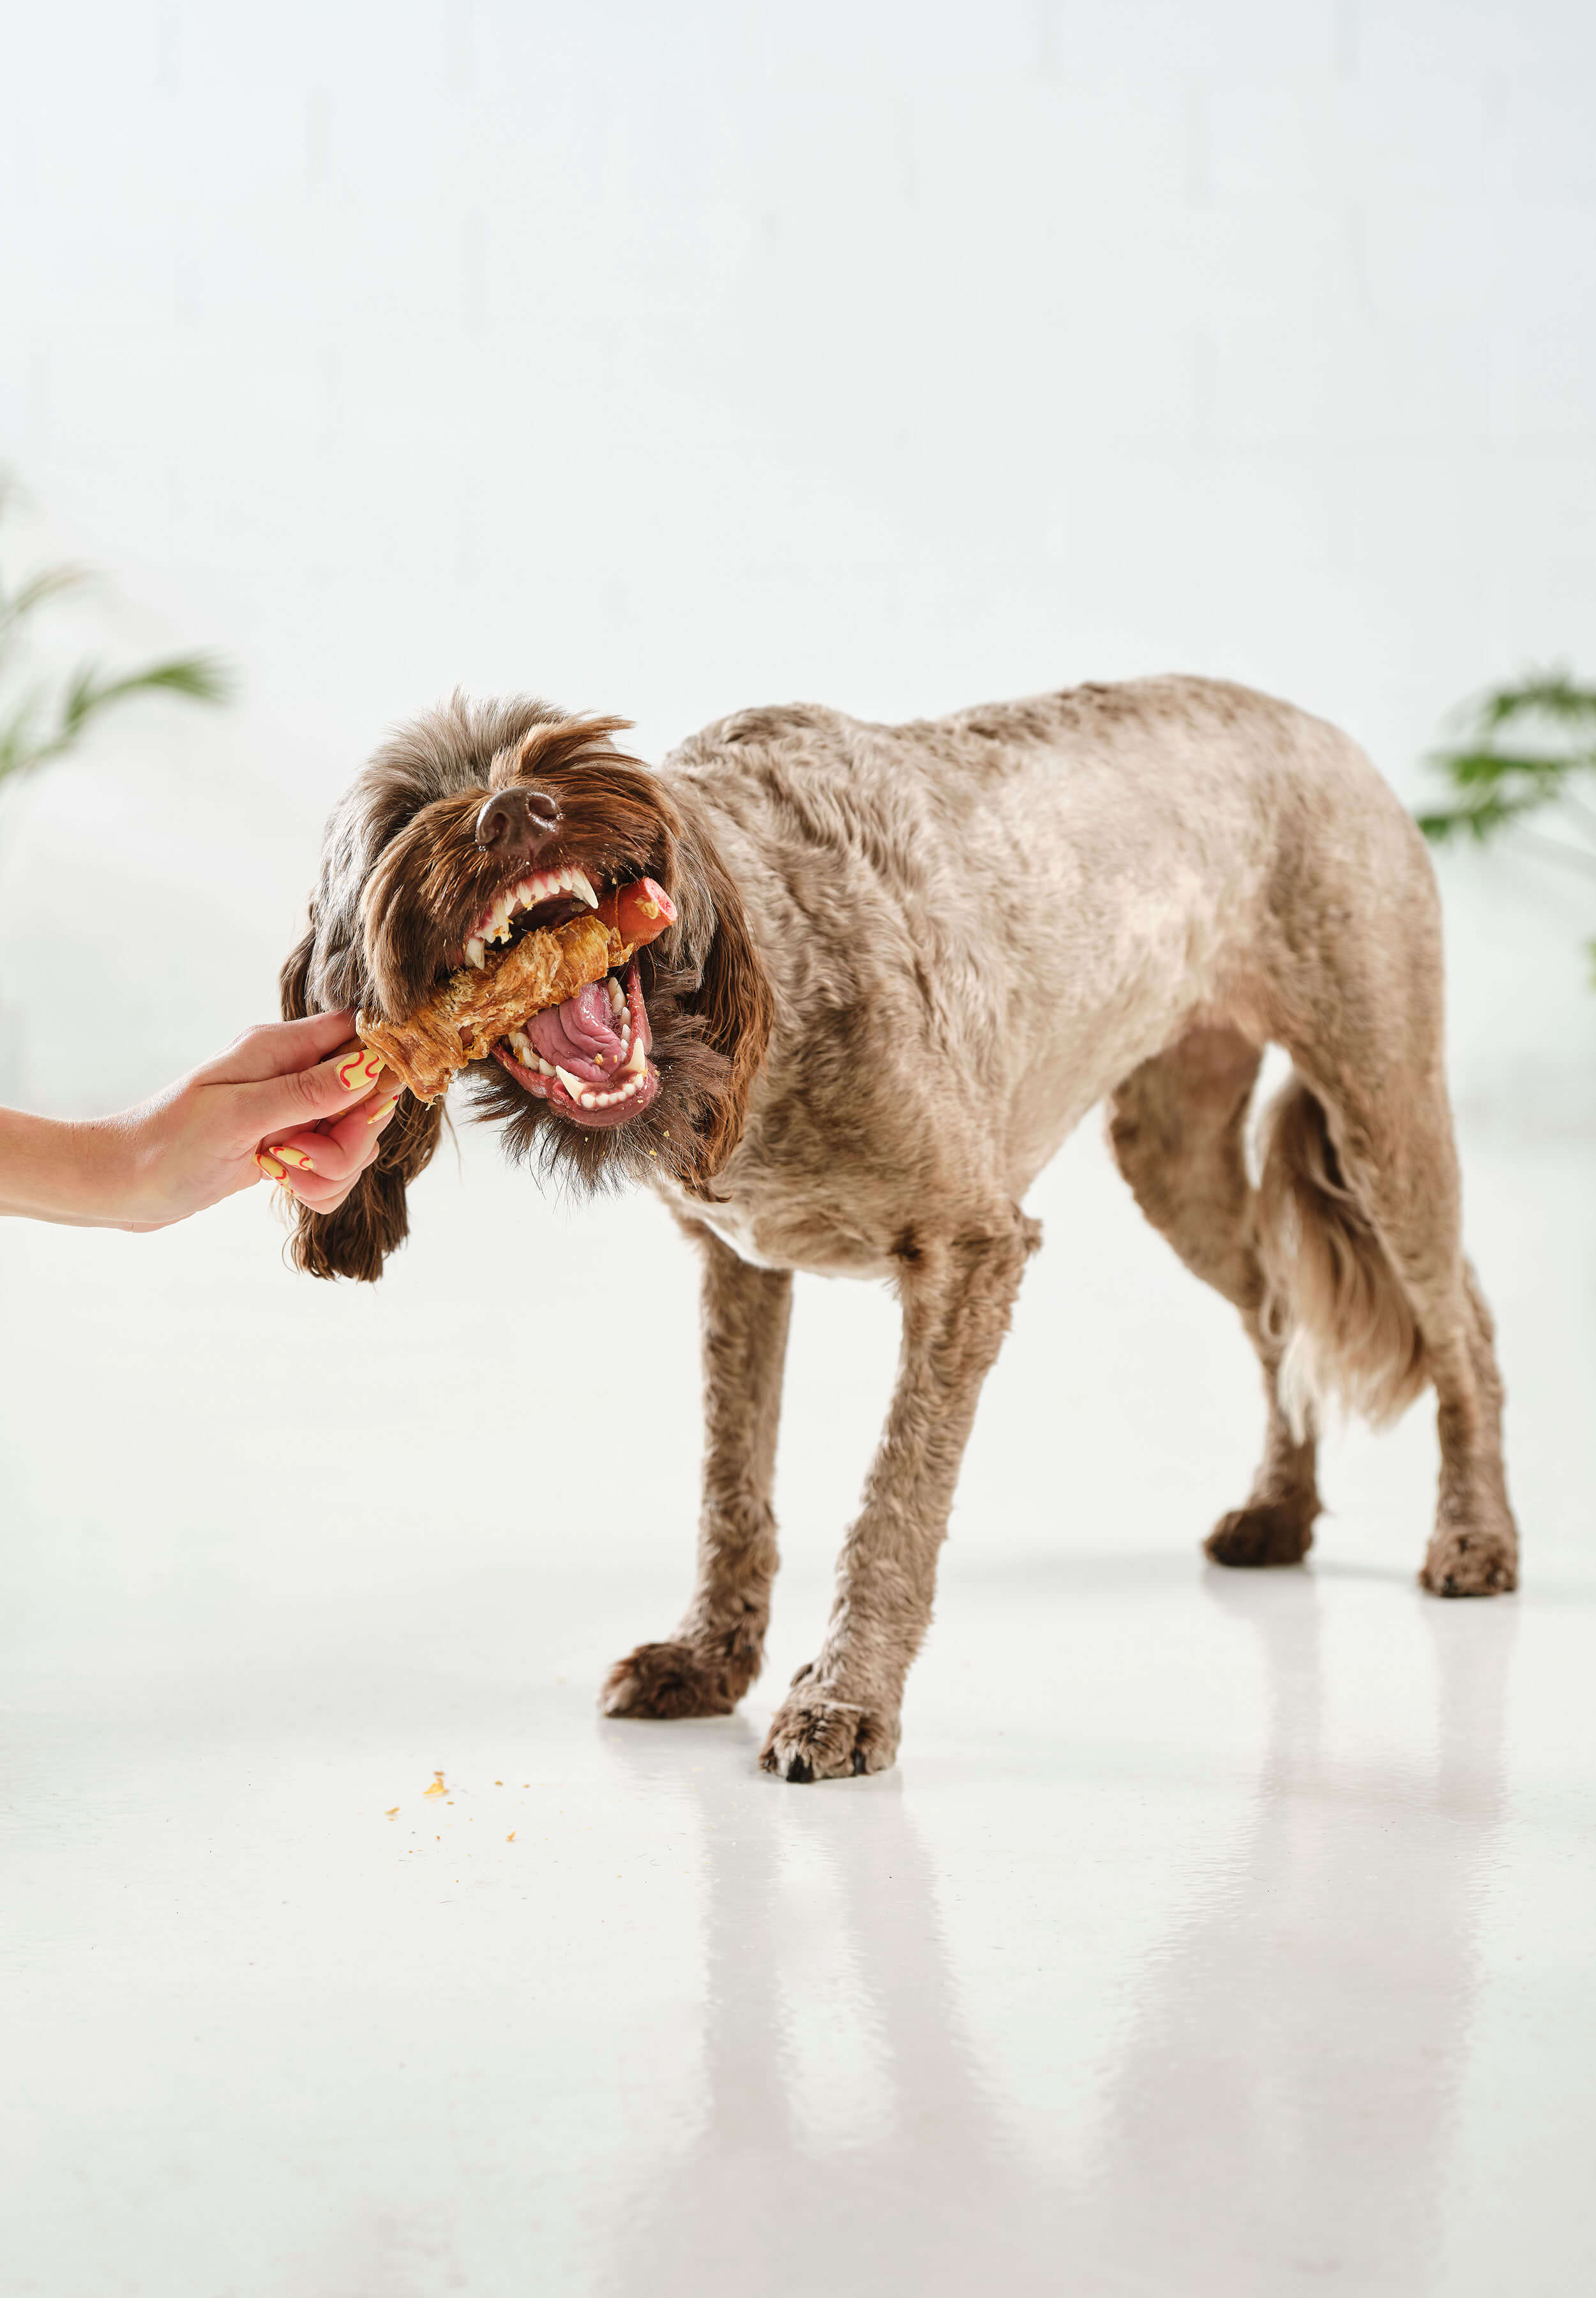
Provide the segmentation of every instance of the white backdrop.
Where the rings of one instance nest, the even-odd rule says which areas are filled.
[[[1179,667],[1254,681],[1348,725],[1410,798],[1446,708],[1487,681],[1556,657],[1596,670],[1596,13],[1573,0],[999,0],[802,5],[285,4],[274,9],[63,3],[12,17],[0,100],[0,444],[38,506],[22,544],[98,563],[115,587],[60,643],[222,649],[244,674],[243,702],[226,715],[147,705],[0,813],[0,976],[14,1017],[8,1092],[64,1112],[126,1101],[273,1007],[276,963],[297,930],[323,811],[385,724],[451,688],[523,688],[636,717],[645,755],[734,706],[815,696],[867,715],[914,715],[1074,681]],[[1583,983],[1587,889],[1544,863],[1444,858],[1472,1238],[1500,1304],[1515,1393],[1542,1398],[1539,1515],[1575,1524],[1567,1421],[1590,1369],[1575,1171],[1596,1124],[1596,1003]],[[1071,1388],[1079,1491],[1111,1495],[1129,1451],[1193,1539],[1250,1467],[1257,1408],[1234,1320],[1147,1237],[1087,1140],[1043,1194],[1054,1244],[977,1439],[1007,1535],[1030,1540],[1010,1449]],[[476,1153],[427,1177],[403,1281],[357,1303],[282,1279],[272,1330],[373,1413],[393,1408],[386,1364],[339,1371],[346,1338],[394,1346],[437,1316],[442,1261],[513,1185],[525,1277],[572,1291],[624,1239],[669,1279],[689,1360],[690,1277],[664,1223],[640,1210],[558,1217]],[[827,1415],[840,1464],[812,1467],[819,1553],[856,1484],[892,1342],[886,1302],[849,1289],[804,1314],[795,1414]],[[160,1322],[196,1313],[217,1269],[271,1262],[263,1207],[248,1203],[185,1240],[116,1249],[117,1296]],[[1416,1420],[1368,1489],[1402,1479],[1406,1566],[1421,1543],[1430,1437]],[[109,1247],[34,1241],[20,1281],[90,1291]],[[687,1475],[687,1370],[657,1388],[654,1443]],[[1148,1394],[1195,1379],[1189,1445]],[[296,1440],[335,1461],[343,1422]],[[278,1441],[281,1394],[259,1406],[260,1442]]]
[[[1346,723],[1405,791],[1447,707],[1486,681],[1551,657],[1596,663],[1596,15],[1573,0],[1008,0],[641,5],[286,4],[272,11],[70,0],[12,15],[0,106],[0,445],[67,549],[111,571],[127,644],[219,646],[245,672],[245,702],[227,722],[169,711],[127,722],[4,822],[4,972],[31,1013],[25,1088],[56,1106],[131,1093],[259,1008],[309,877],[319,814],[386,723],[451,687],[521,687],[633,715],[652,753],[713,715],[751,701],[817,696],[864,715],[906,715],[1072,681],[1180,666],[1255,681]],[[1567,1122],[1596,1115],[1596,1009],[1580,979],[1586,889],[1543,864],[1449,864],[1457,1077],[1465,1099]],[[119,886],[46,954],[63,884],[111,847]],[[46,968],[58,996],[102,1013],[96,1082],[45,1021]]]
[[[897,1335],[884,1290],[800,1283],[778,1476],[784,1556],[766,1672],[737,1718],[656,1734],[593,1716],[605,1665],[677,1616],[697,1516],[694,1267],[656,1205],[550,1206],[475,1133],[417,1185],[412,1240],[378,1288],[318,1285],[287,1272],[264,1188],[153,1238],[0,1221],[0,1823],[9,1889],[0,2245],[20,2288],[79,2292],[619,2291],[815,2286],[813,2244],[859,2243],[831,2286],[972,2286],[1002,2251],[1032,2283],[1276,2292],[1332,2274],[1400,2292],[1587,2287],[1590,1871],[1581,1854],[1596,1453],[1596,1011],[1580,946],[1596,919],[1574,873],[1509,855],[1443,858],[1469,1243],[1500,1320],[1524,1601],[1436,1606],[1411,1585],[1435,1507],[1433,1413],[1330,1443],[1311,1574],[1203,1575],[1196,1542],[1245,1492],[1261,1431],[1256,1369],[1236,1320],[1141,1221],[1088,1124],[1033,1194],[1047,1235],[977,1422],[897,1773],[810,1797],[754,1771],[769,1709],[820,1637],[830,1568],[882,1413]],[[227,714],[145,704],[0,811],[0,1097],[69,1112],[125,1104],[271,1010],[327,806],[388,723],[461,683],[633,715],[645,756],[736,706],[806,696],[883,717],[1170,667],[1254,681],[1350,727],[1410,799],[1451,705],[1535,661],[1596,669],[1596,19],[1589,0],[443,0],[54,1],[9,10],[0,41],[0,449],[36,506],[0,553],[94,562],[110,586],[56,627],[59,659],[215,647],[244,682]],[[612,1357],[608,1312],[641,1293],[654,1345]],[[416,1821],[435,1767],[461,1798]]]

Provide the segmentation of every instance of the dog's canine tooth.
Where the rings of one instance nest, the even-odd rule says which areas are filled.
[[[484,944],[482,938],[474,937],[467,939],[465,946],[465,955],[467,963],[476,970],[484,967],[485,955]]]
[[[621,1075],[631,1074],[641,1077],[645,1068],[646,1060],[641,1034],[634,1037],[627,1055],[617,1074]]]
[[[587,1089],[582,1081],[576,1079],[560,1066],[556,1063],[553,1073],[573,1100],[580,1103],[583,1094]]]
[[[598,897],[589,880],[580,869],[573,868],[564,873],[571,891],[578,895],[592,907],[598,907]]]

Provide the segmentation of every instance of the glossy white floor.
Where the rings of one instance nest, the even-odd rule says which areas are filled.
[[[154,1241],[8,1227],[0,1434],[12,1501],[4,1567],[4,2291],[51,2298],[434,2298],[434,2294],[1566,2294],[1596,2286],[1589,2145],[1595,2035],[1590,1205],[1587,1149],[1471,1141],[1469,1235],[1501,1321],[1528,1581],[1518,1600],[1442,1606],[1416,1593],[1435,1447],[1422,1412],[1390,1439],[1340,1442],[1313,1568],[1253,1578],[1203,1569],[1196,1539],[1245,1486],[1258,1428],[1251,1364],[1229,1317],[1141,1226],[1088,1133],[1038,1193],[1049,1233],[968,1460],[935,1633],[913,1680],[901,1767],[880,1780],[793,1790],[754,1767],[771,1700],[818,1634],[829,1565],[890,1377],[891,1306],[856,1286],[800,1291],[780,1495],[790,1553],[768,1675],[740,1717],[679,1727],[604,1724],[591,1696],[608,1660],[669,1623],[687,1582],[695,1444],[691,1264],[661,1215],[640,1203],[557,1216],[474,1138],[420,1185],[415,1241],[376,1292],[315,1287],[283,1271],[259,1200]]]

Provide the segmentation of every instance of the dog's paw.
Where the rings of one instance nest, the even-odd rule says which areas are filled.
[[[1420,1585],[1431,1592],[1443,1597],[1487,1596],[1513,1591],[1517,1587],[1517,1543],[1510,1530],[1450,1525],[1437,1528],[1418,1576]]]
[[[600,1712],[614,1717],[671,1720],[731,1714],[757,1672],[757,1657],[734,1645],[731,1649],[682,1640],[642,1644],[611,1669],[600,1695]]]
[[[1253,1568],[1295,1564],[1303,1558],[1312,1543],[1312,1521],[1318,1507],[1294,1500],[1251,1504],[1224,1515],[1204,1543],[1205,1553],[1214,1562],[1232,1567]]]
[[[898,1714],[845,1700],[812,1681],[806,1670],[801,1671],[794,1688],[773,1717],[760,1757],[762,1768],[794,1784],[889,1770],[895,1760],[899,1733]]]

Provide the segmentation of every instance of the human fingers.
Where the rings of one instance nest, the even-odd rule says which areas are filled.
[[[279,1178],[262,1161],[268,1157],[286,1168],[290,1178],[312,1172],[327,1182],[351,1182],[374,1161],[399,1099],[396,1092],[377,1101],[375,1095],[341,1120],[323,1120],[318,1127],[300,1129],[285,1137],[262,1142],[257,1161],[271,1178]]]
[[[371,1096],[384,1073],[383,1058],[357,1041],[314,1067],[265,1081],[236,1085],[236,1113],[245,1131],[259,1141],[314,1125],[325,1118],[340,1118]]]
[[[306,1070],[354,1039],[354,1014],[345,1008],[336,1013],[318,1013],[289,1021],[258,1025],[242,1034],[225,1052],[194,1073],[197,1081],[209,1084],[258,1082]]]
[[[272,1152],[261,1151],[257,1159],[262,1172],[276,1183],[281,1195],[320,1214],[332,1214],[342,1206],[360,1179],[358,1172],[343,1179],[332,1180],[317,1174],[284,1166]]]

